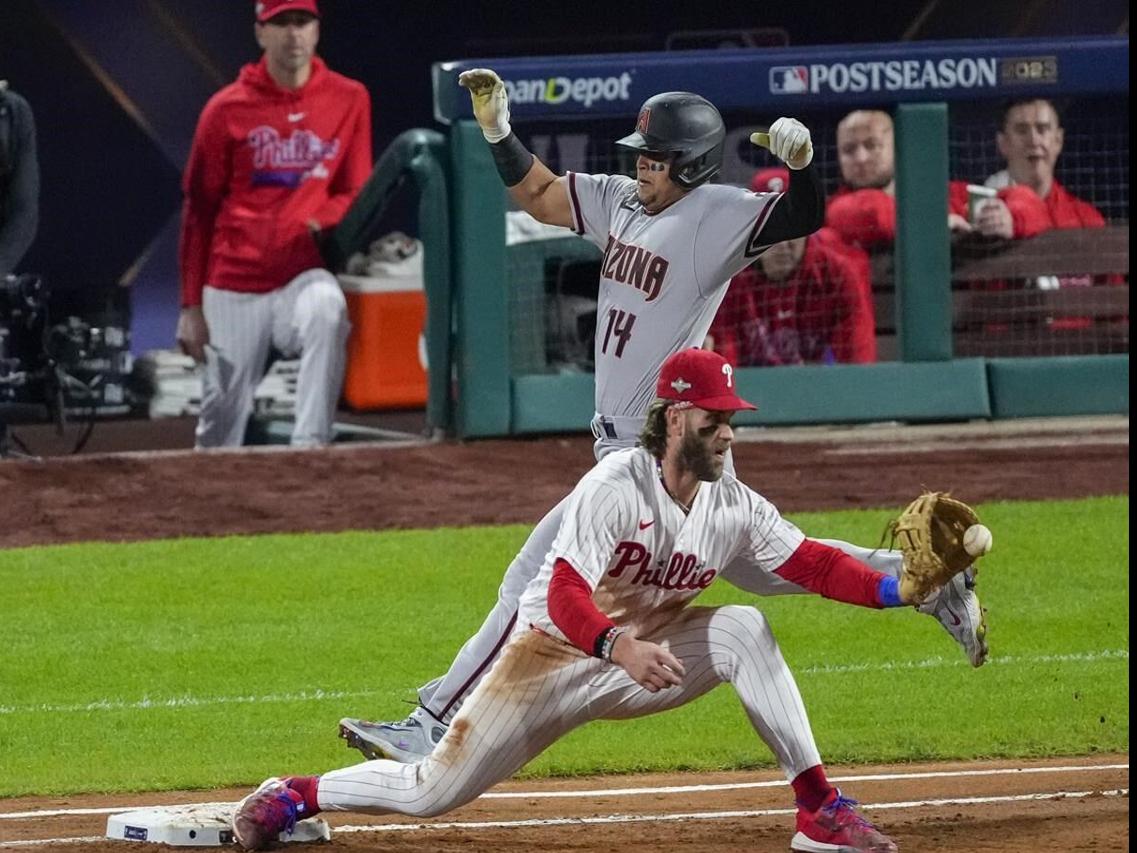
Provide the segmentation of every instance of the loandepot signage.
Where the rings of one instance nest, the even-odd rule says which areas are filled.
[[[522,80],[504,80],[510,104],[544,104],[557,105],[575,101],[587,108],[598,102],[629,101],[629,88],[633,77],[628,71],[617,76],[601,77],[552,77],[544,79]]]
[[[932,60],[917,59],[781,66],[770,68],[770,91],[775,94],[889,92],[958,89],[995,88],[998,83],[998,59],[989,57],[977,58],[966,57]]]

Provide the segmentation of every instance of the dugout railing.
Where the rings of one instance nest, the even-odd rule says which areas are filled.
[[[407,187],[414,199],[418,230],[423,246],[423,283],[428,308],[422,335],[429,372],[429,386],[425,410],[426,429],[430,434],[446,432],[453,419],[452,399],[446,378],[451,364],[452,325],[451,302],[454,295],[450,268],[451,246],[450,204],[447,186],[447,145],[444,137],[434,130],[414,129],[400,134],[384,151],[355,201],[322,246],[324,257],[330,269],[342,272],[353,253],[366,251],[371,242],[380,236],[384,214],[399,191]]]
[[[874,364],[744,368],[736,373],[743,393],[761,402],[760,412],[737,419],[743,424],[851,423],[893,420],[908,422],[1128,412],[1128,38],[1095,37],[1063,40],[1007,40],[472,60],[434,65],[435,117],[449,127],[453,370],[430,378],[454,390],[454,433],[467,437],[584,430],[593,410],[593,381],[588,371],[555,369],[547,361],[551,284],[567,264],[597,257],[595,248],[573,235],[507,242],[508,200],[456,76],[467,68],[491,66],[509,83],[513,129],[554,168],[614,172],[627,165],[616,160],[610,143],[629,129],[641,102],[653,93],[674,89],[698,91],[720,107],[729,126],[723,179],[744,184],[749,170],[764,163],[745,143],[750,131],[786,114],[801,117],[813,128],[819,165],[834,184],[833,127],[838,116],[857,107],[888,108],[895,117],[898,226],[890,280],[876,292],[878,338],[888,359]],[[948,179],[980,168],[969,160],[977,150],[993,151],[993,127],[977,131],[976,114],[988,124],[996,103],[1021,96],[1050,97],[1082,116],[1076,140],[1067,119],[1066,180],[1104,209],[1111,228],[1047,234],[1009,246],[953,246],[946,220]],[[967,293],[968,282],[990,276],[1056,273],[1064,263],[1073,273],[1108,273],[1112,289],[1092,287],[1083,292]],[[1063,347],[1046,325],[1055,312],[1073,311],[1107,327],[1109,333]],[[1041,339],[1007,338],[1007,348],[990,345],[996,328],[1040,328]]]

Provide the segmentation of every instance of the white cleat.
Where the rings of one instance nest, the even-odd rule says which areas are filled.
[[[962,648],[973,667],[981,667],[988,657],[989,650],[986,639],[987,629],[985,613],[974,590],[974,569],[968,569],[954,576],[936,595],[918,607],[920,612],[934,616]]]
[[[349,746],[359,750],[369,761],[384,758],[403,763],[415,763],[430,754],[449,728],[438,721],[419,705],[405,720],[397,722],[375,722],[347,717],[340,721],[340,737],[348,741]]]

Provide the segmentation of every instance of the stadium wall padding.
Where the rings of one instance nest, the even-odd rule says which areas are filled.
[[[1069,357],[987,359],[988,382],[992,401],[992,417],[1007,418],[1070,415],[1129,414],[1129,355],[1102,355]]]

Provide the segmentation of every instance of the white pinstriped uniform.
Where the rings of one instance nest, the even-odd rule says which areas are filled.
[[[333,420],[343,379],[349,324],[345,299],[337,280],[328,270],[316,268],[301,273],[283,287],[266,293],[246,293],[205,286],[202,307],[211,342],[206,346],[202,407],[196,430],[196,447],[204,448],[241,446],[253,403],[254,390],[266,371],[270,347],[275,347],[287,356],[301,355],[297,382],[295,422],[291,442],[295,446],[317,446],[331,441]]]
[[[415,765],[377,759],[322,775],[316,795],[321,809],[431,816],[456,808],[509,776],[567,732],[594,719],[630,719],[683,705],[726,681],[733,686],[757,732],[773,752],[789,780],[821,762],[798,689],[764,617],[756,609],[736,605],[712,608],[686,606],[729,565],[767,574],[779,568],[805,538],[772,505],[728,473],[714,483],[703,482],[687,515],[663,489],[652,454],[638,447],[606,456],[569,495],[554,548],[521,598],[520,619],[496,663],[462,707],[435,751]],[[617,623],[667,648],[687,669],[682,684],[652,694],[638,685],[620,667],[589,656],[568,643],[548,615],[547,595],[555,556],[567,559],[593,589],[593,603]]]
[[[732,277],[762,252],[761,232],[781,195],[768,193],[757,194],[731,186],[703,184],[657,214],[647,214],[635,195],[636,182],[628,177],[568,173],[568,189],[574,230],[606,252],[601,265],[595,350],[596,411],[592,430],[597,437],[594,453],[598,460],[613,450],[634,446],[654,393],[659,370],[666,357],[682,349],[701,346]],[[437,718],[446,723],[492,662],[515,623],[519,596],[542,565],[562,520],[566,497],[539,522],[505,573],[496,603],[477,632],[462,647],[447,673],[418,689],[419,702]],[[731,580],[746,590],[763,594],[802,592],[801,588],[764,573],[752,573],[743,568]],[[900,569],[899,554],[872,552],[843,542],[828,543],[896,577]]]

